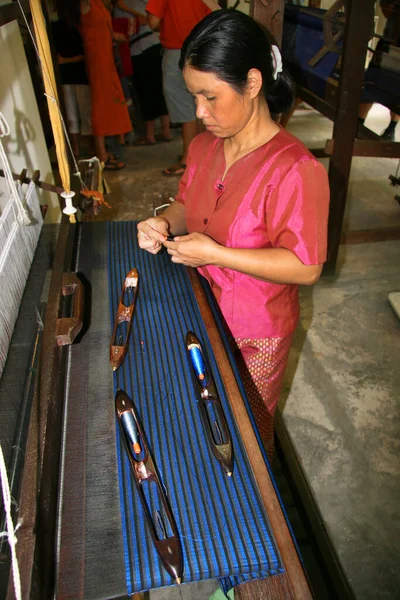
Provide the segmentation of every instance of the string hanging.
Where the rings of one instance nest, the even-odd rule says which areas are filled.
[[[78,177],[84,194],[88,197],[90,192],[97,196],[98,190],[88,190],[87,186],[82,179],[75,157],[64,120],[60,108],[56,83],[44,16],[40,0],[29,0],[35,32],[35,37],[30,28],[21,4],[21,0],[17,0],[20,9],[39,61],[42,70],[45,87],[45,95],[48,103],[50,119],[54,137],[61,179],[65,194],[61,194],[67,202],[63,212],[69,215],[70,222],[75,222],[76,209],[72,206],[72,193],[70,187],[70,179],[69,168],[66,150],[67,143],[74,167],[74,175]],[[103,177],[102,169],[100,169],[101,186],[108,192],[108,187]],[[108,206],[103,197],[102,203]]]
[[[80,177],[78,166],[75,159],[62,115],[60,109],[56,83],[49,42],[47,34],[46,25],[40,0],[29,0],[35,34],[33,35],[28,23],[20,1],[21,0],[17,0],[19,6],[27,28],[33,43],[42,71],[45,89],[45,95],[47,99],[51,124],[54,137],[57,158],[62,185],[66,193],[70,194],[70,174],[66,148],[66,141],[69,147],[76,171],[79,176],[82,187],[86,187]],[[70,222],[76,222],[73,212],[70,216]]]
[[[7,532],[5,532],[11,551],[11,561],[15,595],[17,600],[22,600],[20,573],[16,552],[16,547],[17,539],[15,533],[19,526],[19,525],[14,529],[11,511],[11,497],[5,462],[1,444],[0,445],[0,472],[1,484],[4,508],[6,515],[6,524]]]
[[[0,112],[0,158],[7,183],[10,195],[13,201],[13,209],[17,211],[17,221],[21,224],[29,225],[30,220],[26,210],[22,202],[15,182],[13,178],[11,169],[7,159],[1,139],[9,135],[10,133],[10,129],[7,121],[2,112]]]

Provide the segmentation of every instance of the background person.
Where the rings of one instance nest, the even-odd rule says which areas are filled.
[[[170,133],[170,126],[168,112],[163,93],[162,85],[161,46],[159,36],[148,27],[145,8],[147,0],[117,0],[114,12],[115,17],[134,16],[138,21],[139,25],[138,32],[130,38],[130,51],[133,71],[132,82],[138,96],[141,116],[145,123],[145,136],[138,139],[135,145],[152,145],[157,142],[155,131],[155,120],[160,118],[161,128],[161,135],[157,136],[160,141],[172,141]]]
[[[238,11],[222,10],[211,13],[195,27],[183,44],[180,62],[187,87],[196,100],[198,118],[202,120],[207,131],[197,136],[190,146],[186,171],[180,183],[176,199],[161,216],[138,223],[138,240],[140,247],[155,254],[165,245],[173,262],[195,267],[209,282],[241,357],[243,379],[257,424],[267,450],[271,455],[273,448],[273,420],[292,339],[299,317],[298,284],[312,285],[319,279],[326,256],[329,191],[328,178],[325,170],[299,140],[277,125],[271,118],[271,113],[286,112],[293,102],[293,90],[290,80],[283,71],[279,49],[271,45],[266,34],[252,18]],[[173,243],[165,241],[168,234],[178,236]]]
[[[58,0],[58,11],[60,16],[70,24],[78,27],[83,41],[86,67],[91,90],[92,106],[92,125],[96,154],[104,164],[106,170],[115,170],[123,168],[126,164],[107,152],[105,144],[105,136],[117,136],[130,132],[132,128],[126,103],[114,60],[113,49],[113,33],[110,13],[100,0]]]
[[[77,29],[63,20],[51,21],[52,33],[57,55],[67,120],[67,126],[70,136],[71,144],[75,158],[79,158],[80,150],[79,136],[91,136],[92,132],[91,117],[91,97],[90,88],[85,66],[83,45],[81,37]]]
[[[174,123],[182,123],[183,154],[180,161],[161,171],[166,176],[182,176],[186,167],[187,154],[190,143],[198,132],[198,125],[196,119],[196,112],[193,98],[188,92],[179,67],[180,50],[186,37],[195,25],[210,12],[210,8],[201,0],[148,0],[146,8],[148,15],[148,24],[154,30],[159,29],[161,43],[164,49],[162,62],[164,95],[167,105],[170,120]]]

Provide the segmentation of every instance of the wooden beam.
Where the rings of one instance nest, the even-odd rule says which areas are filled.
[[[279,47],[281,47],[282,43],[284,8],[285,3],[284,0],[271,0],[267,1],[263,0],[250,0],[250,9],[249,14],[262,25],[268,29],[275,39]]]
[[[386,227],[386,228],[362,230],[357,230],[343,233],[341,237],[341,244],[349,244],[349,245],[365,243],[373,243],[385,241],[391,241],[400,240],[400,227]]]
[[[329,178],[331,194],[331,199],[328,229],[328,260],[323,270],[327,273],[334,273],[339,249],[352,159],[354,142],[357,130],[357,121],[364,70],[365,58],[368,41],[370,37],[374,14],[374,0],[348,0],[346,15],[344,47],[343,48],[336,117],[334,126],[333,137],[335,142],[329,168]]]
[[[38,179],[39,178],[34,175],[40,172],[35,171],[31,179],[27,175],[27,171],[28,170],[24,169],[21,174],[12,173],[12,176],[15,181],[19,181],[24,184],[29,184],[32,180],[35,184],[35,185],[41,189],[55,193],[59,195],[65,190],[62,187],[47,183]],[[4,171],[0,168],[0,177],[5,177]]]
[[[264,579],[256,579],[246,583],[241,584],[235,587],[234,596],[235,600],[288,600],[293,597],[288,579],[286,573],[268,577]]]
[[[355,139],[353,147],[353,156],[373,157],[392,158],[400,158],[400,142],[390,142],[379,139],[380,140],[373,140]],[[326,141],[325,150],[325,155],[332,155],[334,151],[335,141],[332,139]]]
[[[335,118],[336,112],[336,108],[325,100],[321,98],[303,86],[297,85],[296,88],[296,93],[298,97],[319,112],[324,116],[333,121]]]

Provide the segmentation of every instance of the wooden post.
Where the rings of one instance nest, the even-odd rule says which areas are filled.
[[[268,2],[264,0],[250,0],[250,9],[249,14],[257,21],[268,29],[275,39],[279,47],[281,47],[282,41],[283,20],[284,14],[284,7],[285,3],[284,0],[269,0]]]
[[[374,0],[348,0],[347,4],[344,41],[335,121],[333,133],[334,147],[329,166],[329,176],[331,199],[328,232],[328,260],[325,266],[324,272],[334,274],[341,236],[353,151],[353,147],[357,129],[357,122],[367,46],[373,30]]]

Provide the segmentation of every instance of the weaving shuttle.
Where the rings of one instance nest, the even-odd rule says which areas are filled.
[[[212,452],[229,477],[233,474],[233,448],[230,433],[218,394],[211,373],[208,371],[202,347],[198,338],[193,332],[189,331],[186,336],[186,346],[196,379],[197,385],[198,402],[208,441]]]
[[[183,571],[183,559],[181,542],[175,521],[165,493],[164,487],[159,478],[145,438],[144,433],[134,406],[132,402],[123,390],[118,390],[115,399],[116,414],[130,463],[135,482],[143,508],[146,520],[155,548],[164,567],[177,584],[181,584]],[[157,497],[160,501],[160,510],[153,510],[153,516],[144,491],[144,484],[156,486]],[[168,535],[167,529],[173,534]]]
[[[139,277],[137,269],[133,268],[128,273],[124,281],[116,315],[110,347],[110,361],[113,371],[117,370],[124,360],[128,349],[130,333],[131,332],[134,309],[137,295]],[[127,323],[125,333],[125,338],[120,341],[118,331],[123,323]],[[125,304],[124,300],[129,299],[129,304]]]

